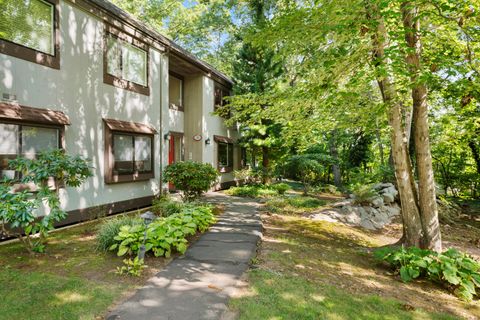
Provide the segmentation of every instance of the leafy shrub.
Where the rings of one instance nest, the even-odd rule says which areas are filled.
[[[161,197],[155,198],[152,203],[152,212],[159,216],[164,217],[165,217],[169,216],[173,214],[180,213],[184,205],[184,204],[181,203],[173,200],[169,197],[167,196],[163,196]]]
[[[245,169],[235,170],[234,169],[233,173],[237,186],[241,185],[240,184],[240,182],[246,183],[250,183],[253,178],[253,171],[249,168],[243,168]]]
[[[291,188],[288,184],[284,183],[278,183],[271,186],[271,187],[278,192],[278,194],[282,195],[286,193],[286,191],[290,190]]]
[[[120,267],[117,267],[117,269],[116,273],[120,275],[126,274],[127,275],[139,277],[146,266],[144,265],[144,261],[140,259],[137,257],[133,258],[135,259],[124,259],[123,262],[124,266]]]
[[[354,202],[357,204],[367,204],[374,198],[379,196],[378,192],[377,192],[373,189],[371,185],[359,185],[353,192],[354,198]]]
[[[272,188],[268,186],[260,185],[247,185],[249,186],[233,187],[225,191],[226,194],[234,196],[254,198],[261,197],[267,197],[274,196],[278,194],[278,192]]]
[[[310,155],[306,154],[304,155],[297,155],[290,157],[286,166],[289,174],[302,182],[304,187],[304,194],[306,195],[313,183],[317,182],[322,172],[323,168],[319,161]]]
[[[92,175],[91,168],[85,160],[77,156],[69,156],[62,150],[54,150],[46,152],[40,152],[35,159],[19,158],[9,161],[8,165],[10,169],[20,172],[22,177],[20,181],[4,179],[0,184],[0,229],[7,231],[5,226],[9,226],[8,236],[17,236],[29,252],[45,252],[45,241],[49,233],[54,227],[54,223],[63,220],[67,213],[60,208],[60,201],[58,193],[61,185],[76,187],[80,186],[86,179]],[[26,190],[19,192],[14,192],[14,185],[19,183],[24,184],[34,184],[36,193]],[[36,211],[42,208],[45,203],[48,207],[48,213],[38,218]],[[55,186],[49,185],[49,181],[55,181]],[[20,229],[22,231],[11,231]]]
[[[139,225],[143,224],[142,220],[138,217],[124,216],[119,216],[107,220],[100,224],[97,230],[96,238],[97,240],[97,249],[103,251],[108,251],[109,249],[115,242],[114,238],[119,234],[121,226],[130,226]]]
[[[319,186],[314,188],[314,192],[322,192],[331,194],[336,195],[341,195],[342,193],[335,185],[327,184],[325,185]]]
[[[184,162],[177,162],[167,166],[164,171],[164,182],[172,183],[177,189],[183,191],[183,199],[186,201],[192,201],[201,196],[201,194],[209,190],[218,178],[218,172],[209,164],[190,161]]]
[[[428,250],[423,250],[415,247],[407,248],[386,248],[375,251],[375,257],[380,260],[388,262],[399,274],[401,278],[405,283],[417,278],[424,277],[438,283],[445,285],[449,288],[459,297],[463,300],[470,301],[476,296],[478,296],[477,290],[480,289],[480,263],[467,254],[460,252],[455,249],[450,249],[442,253],[438,253]]]
[[[146,233],[147,235],[145,244],[146,252],[152,251],[155,256],[162,256],[169,257],[173,249],[183,254],[187,248],[187,236],[194,235],[197,231],[204,232],[215,220],[211,206],[200,206],[188,205],[183,207],[180,213],[173,214],[167,217],[158,219],[152,222],[147,228]],[[108,250],[117,250],[117,255],[122,256],[126,254],[130,255],[137,254],[143,242],[145,227],[142,223],[141,225],[126,225],[121,227],[118,235],[114,238],[115,242]]]

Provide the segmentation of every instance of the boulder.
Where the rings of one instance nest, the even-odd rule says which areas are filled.
[[[369,230],[374,230],[376,229],[373,223],[369,220],[367,219],[363,219],[365,220],[361,220],[360,225],[362,227]]]
[[[386,204],[390,204],[394,202],[395,200],[395,195],[394,195],[391,193],[384,193],[382,194],[383,202]]]
[[[372,206],[377,208],[385,204],[384,203],[383,197],[379,197],[381,196],[377,197],[376,197],[371,200],[370,199],[370,204],[371,202]]]

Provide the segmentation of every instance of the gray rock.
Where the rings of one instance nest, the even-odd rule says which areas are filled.
[[[401,211],[401,209],[396,203],[392,205],[386,207],[387,212],[390,218],[391,217],[392,217],[400,215]]]
[[[390,193],[383,193],[382,195],[383,201],[385,204],[389,204],[394,202],[395,200],[395,195],[394,195]]]
[[[383,197],[376,197],[374,198],[370,201],[372,205],[372,206],[377,208],[385,204],[384,203]]]
[[[370,220],[366,219],[362,220],[361,221],[360,226],[366,229],[370,230],[374,230],[376,229],[374,225]]]

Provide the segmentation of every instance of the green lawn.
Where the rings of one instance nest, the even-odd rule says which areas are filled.
[[[231,307],[240,311],[240,319],[291,320],[315,320],[319,319],[330,320],[353,319],[390,320],[430,319],[437,320],[458,319],[452,316],[433,313],[429,313],[419,310],[407,311],[400,302],[390,299],[386,299],[373,295],[352,295],[338,290],[333,287],[319,284],[301,277],[285,276],[274,271],[254,270],[249,273],[249,280],[252,285],[253,294],[233,301]]]
[[[431,283],[418,281],[406,284],[373,259],[370,249],[386,244],[384,236],[379,232],[369,232],[362,229],[320,221],[312,221],[290,211],[284,212],[277,204],[275,213],[268,212],[268,201],[266,207],[267,212],[262,215],[265,231],[258,255],[252,262],[254,266],[248,275],[249,288],[232,300],[230,306],[232,310],[238,313],[240,319],[290,320],[325,319],[337,320],[358,319],[429,319],[434,320],[467,318],[472,319],[480,318],[480,304],[478,300],[469,304],[458,299],[444,288]],[[296,199],[293,204],[303,203]]]
[[[32,256],[17,242],[0,246],[0,320],[23,319],[48,320],[65,319],[72,320],[103,319],[109,307],[115,302],[123,298],[124,294],[142,285],[146,279],[162,268],[168,260],[161,258],[147,258],[145,263],[149,266],[139,278],[118,275],[115,273],[117,266],[121,266],[123,257],[118,257],[112,253],[99,252],[95,250],[95,233],[97,222],[91,222],[86,224],[54,232],[49,240],[46,253]]]

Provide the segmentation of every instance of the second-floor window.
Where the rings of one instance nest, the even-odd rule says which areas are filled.
[[[124,89],[147,95],[149,95],[148,79],[149,75],[148,59],[149,61],[148,45],[128,35],[117,30],[112,27],[106,26],[106,33],[104,45],[104,82]]]
[[[56,6],[58,2],[54,0],[1,0],[0,5],[0,52],[9,55],[22,59],[58,69],[60,67],[59,62],[59,45],[58,14]]]
[[[180,76],[170,74],[169,79],[169,105],[171,109],[182,111],[184,110],[183,99],[183,78]]]
[[[107,42],[107,71],[109,74],[121,79],[135,83],[143,86],[147,86],[147,52],[144,50],[117,38],[109,34]]]

